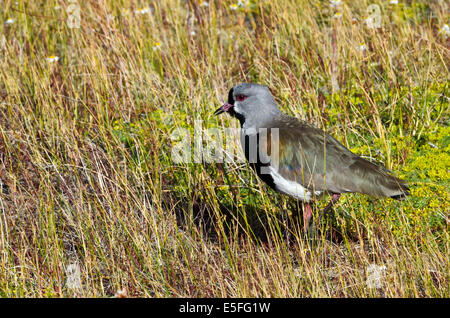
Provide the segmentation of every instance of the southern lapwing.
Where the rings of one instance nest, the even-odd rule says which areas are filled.
[[[266,86],[255,84],[243,83],[232,88],[228,95],[228,102],[215,111],[215,115],[226,112],[240,121],[241,127],[241,142],[247,159],[260,178],[272,188],[277,191],[288,195],[304,202],[306,206],[303,214],[305,231],[308,227],[312,214],[309,202],[326,194],[332,196],[331,201],[324,210],[325,213],[337,202],[341,194],[354,192],[379,197],[389,197],[399,200],[403,199],[409,194],[409,190],[405,182],[389,174],[386,168],[377,165],[353,153],[334,138],[322,130],[306,122],[282,113],[279,109],[274,99]]]

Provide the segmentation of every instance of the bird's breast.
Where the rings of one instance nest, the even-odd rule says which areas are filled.
[[[247,134],[243,131],[241,135],[241,141],[244,153],[246,158],[261,180],[263,181],[273,189],[277,191],[303,201],[308,202],[311,200],[313,193],[309,190],[305,188],[298,182],[283,177],[274,166],[271,166],[270,159],[266,149],[261,149],[261,137],[259,133],[251,134]],[[315,195],[319,195],[322,193],[317,191],[316,190]]]

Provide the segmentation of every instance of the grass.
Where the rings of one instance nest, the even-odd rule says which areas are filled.
[[[0,297],[108,297],[117,294],[137,297],[450,297],[449,288],[449,124],[449,39],[442,27],[449,22],[448,5],[443,1],[400,1],[396,6],[388,1],[345,1],[336,9],[326,1],[252,1],[233,10],[231,1],[210,1],[207,7],[196,1],[81,1],[75,2],[6,1],[0,21]],[[193,134],[195,120],[201,120],[201,128],[239,127],[237,122],[226,116],[215,117],[211,114],[226,98],[229,88],[240,82],[257,82],[269,86],[283,111],[308,121],[328,131],[355,152],[381,162],[411,184],[412,196],[401,202],[358,195],[345,195],[331,214],[315,224],[317,231],[313,239],[307,239],[295,218],[298,202],[275,193],[260,183],[245,163],[174,163],[171,154],[177,140],[171,137],[176,128],[184,128]],[[364,23],[370,3],[379,5],[381,28],[371,28]],[[76,25],[77,3],[80,7],[79,29]],[[315,213],[327,202],[316,204]],[[332,18],[338,10],[343,15]]]

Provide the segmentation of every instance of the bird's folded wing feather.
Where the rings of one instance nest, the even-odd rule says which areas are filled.
[[[278,128],[278,172],[286,179],[297,182],[313,191],[322,191],[335,193],[352,192],[358,192],[378,196],[391,196],[402,193],[403,186],[400,180],[388,174],[385,169],[374,164],[354,154],[334,138],[325,132],[293,117],[287,116],[281,116],[273,121],[270,128]],[[267,144],[261,143],[260,147],[266,147],[270,150],[270,142],[274,130],[269,128],[268,133]],[[271,153],[271,158],[275,157]]]

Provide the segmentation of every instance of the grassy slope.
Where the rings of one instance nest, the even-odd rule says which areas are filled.
[[[202,8],[197,1],[154,1],[145,15],[134,12],[150,2],[126,1],[81,1],[80,29],[67,27],[67,5],[52,1],[20,1],[17,9],[8,1],[0,20],[0,296],[112,296],[120,289],[130,296],[300,296],[349,297],[449,296],[449,248],[448,217],[450,149],[448,68],[450,40],[438,31],[448,20],[446,1],[403,1],[395,6],[379,0],[382,29],[370,29],[363,24],[370,1],[343,1],[341,17],[332,18],[336,11],[325,1],[251,1],[251,7],[230,10],[231,2],[218,2]],[[195,120],[203,120],[203,128],[238,126],[226,116],[212,117],[213,110],[225,100],[229,87],[243,81],[263,83],[271,88],[283,111],[309,121],[329,131],[352,150],[382,162],[411,183],[412,195],[407,201],[378,200],[360,195],[346,195],[331,214],[315,225],[320,230],[314,241],[306,240],[301,230],[286,217],[296,210],[296,202],[267,190],[243,164],[176,164],[171,160],[172,131],[179,126],[193,130]],[[377,285],[370,284],[373,265],[384,266]],[[61,59],[52,63],[45,59],[53,54]],[[12,24],[3,24],[9,17],[15,20]]]

